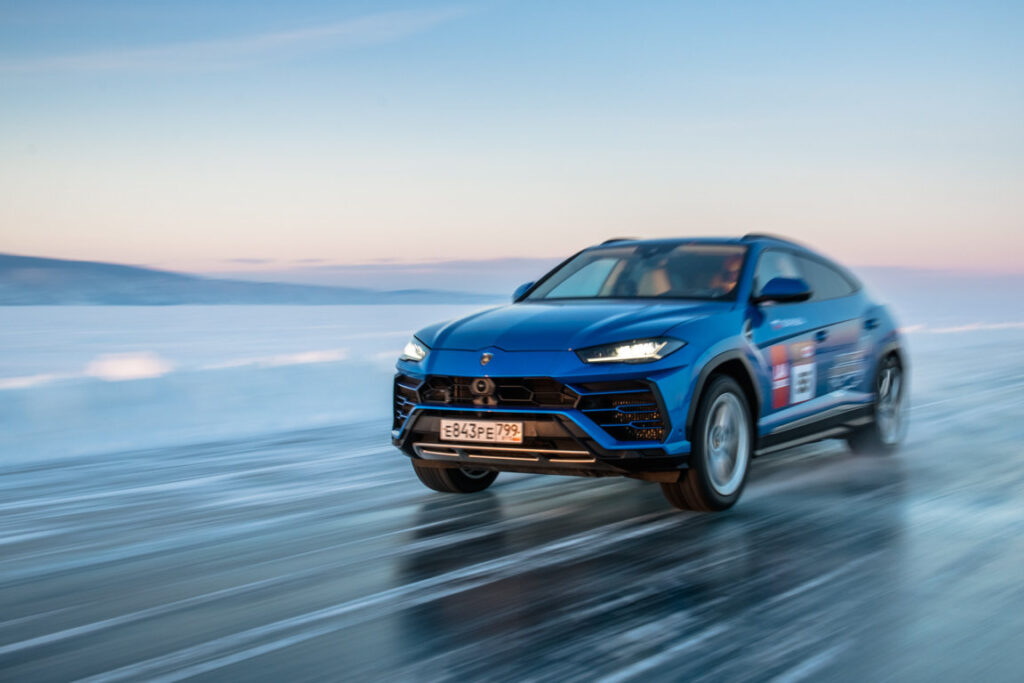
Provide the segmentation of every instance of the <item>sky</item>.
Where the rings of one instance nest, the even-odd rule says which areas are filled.
[[[1024,2],[715,2],[354,2],[297,0],[0,2],[0,252],[118,262],[200,272],[247,272],[321,266],[485,259],[558,258],[606,238],[779,233],[802,240],[849,264],[1024,272]]]

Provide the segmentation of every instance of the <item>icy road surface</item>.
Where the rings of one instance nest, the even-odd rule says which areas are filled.
[[[913,424],[908,445],[897,457],[854,457],[836,440],[756,461],[746,493],[734,511],[719,515],[684,514],[668,509],[656,485],[627,480],[501,475],[490,491],[474,496],[437,495],[418,484],[407,461],[388,445],[386,421],[288,431],[267,435],[0,466],[0,680],[90,680],[480,680],[952,680],[1019,681],[1024,661],[1024,336],[1014,329],[911,337],[915,347]]]

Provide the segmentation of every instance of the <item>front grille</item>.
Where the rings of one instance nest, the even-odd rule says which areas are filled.
[[[424,404],[440,405],[500,407],[574,408],[579,397],[572,389],[554,380],[547,378],[491,378],[484,392],[479,387],[474,390],[474,382],[480,382],[483,378],[444,376],[428,376],[420,389],[419,395]]]
[[[415,404],[473,408],[522,408],[579,409],[616,441],[664,441],[668,426],[652,386],[640,380],[599,382],[569,386],[549,378],[490,378],[486,393],[474,391],[473,382],[483,378],[432,375],[422,380],[399,374],[394,383],[394,429],[400,429],[405,423]]]
[[[394,406],[393,429],[397,430],[403,426],[413,407],[418,401],[418,390],[421,384],[420,380],[404,375],[397,375],[394,381],[393,402]]]
[[[662,441],[665,437],[667,427],[657,398],[649,385],[641,381],[615,381],[577,385],[581,397],[578,408],[613,438],[619,441]]]

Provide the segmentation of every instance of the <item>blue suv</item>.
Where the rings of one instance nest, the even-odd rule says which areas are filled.
[[[731,508],[743,491],[752,458],[790,446],[843,436],[855,452],[889,453],[896,449],[906,430],[907,361],[898,329],[888,309],[871,298],[849,271],[799,244],[777,237],[753,234],[737,239],[611,240],[577,253],[539,280],[519,287],[511,304],[424,328],[405,346],[394,382],[393,443],[409,457],[424,485],[442,492],[468,493],[486,489],[501,471],[593,476],[625,476],[659,483],[669,503],[681,509],[715,511]]]

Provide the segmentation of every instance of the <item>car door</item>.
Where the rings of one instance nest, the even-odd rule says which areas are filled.
[[[751,306],[748,320],[747,336],[760,355],[763,369],[760,379],[763,397],[760,425],[761,435],[776,431],[788,423],[807,418],[820,409],[824,381],[821,369],[828,361],[831,318],[828,311],[812,300],[798,303],[763,303]],[[757,297],[762,286],[775,277],[804,278],[796,254],[786,249],[771,248],[761,252],[755,271],[752,292]]]
[[[823,259],[806,254],[796,255],[796,262],[803,278],[811,287],[813,294],[808,303],[810,314],[828,324],[818,348],[821,354],[820,375],[818,379],[818,395],[824,398],[822,408],[830,408],[858,398],[853,390],[860,385],[870,344],[868,332],[869,324],[865,320],[865,302],[857,283]]]

